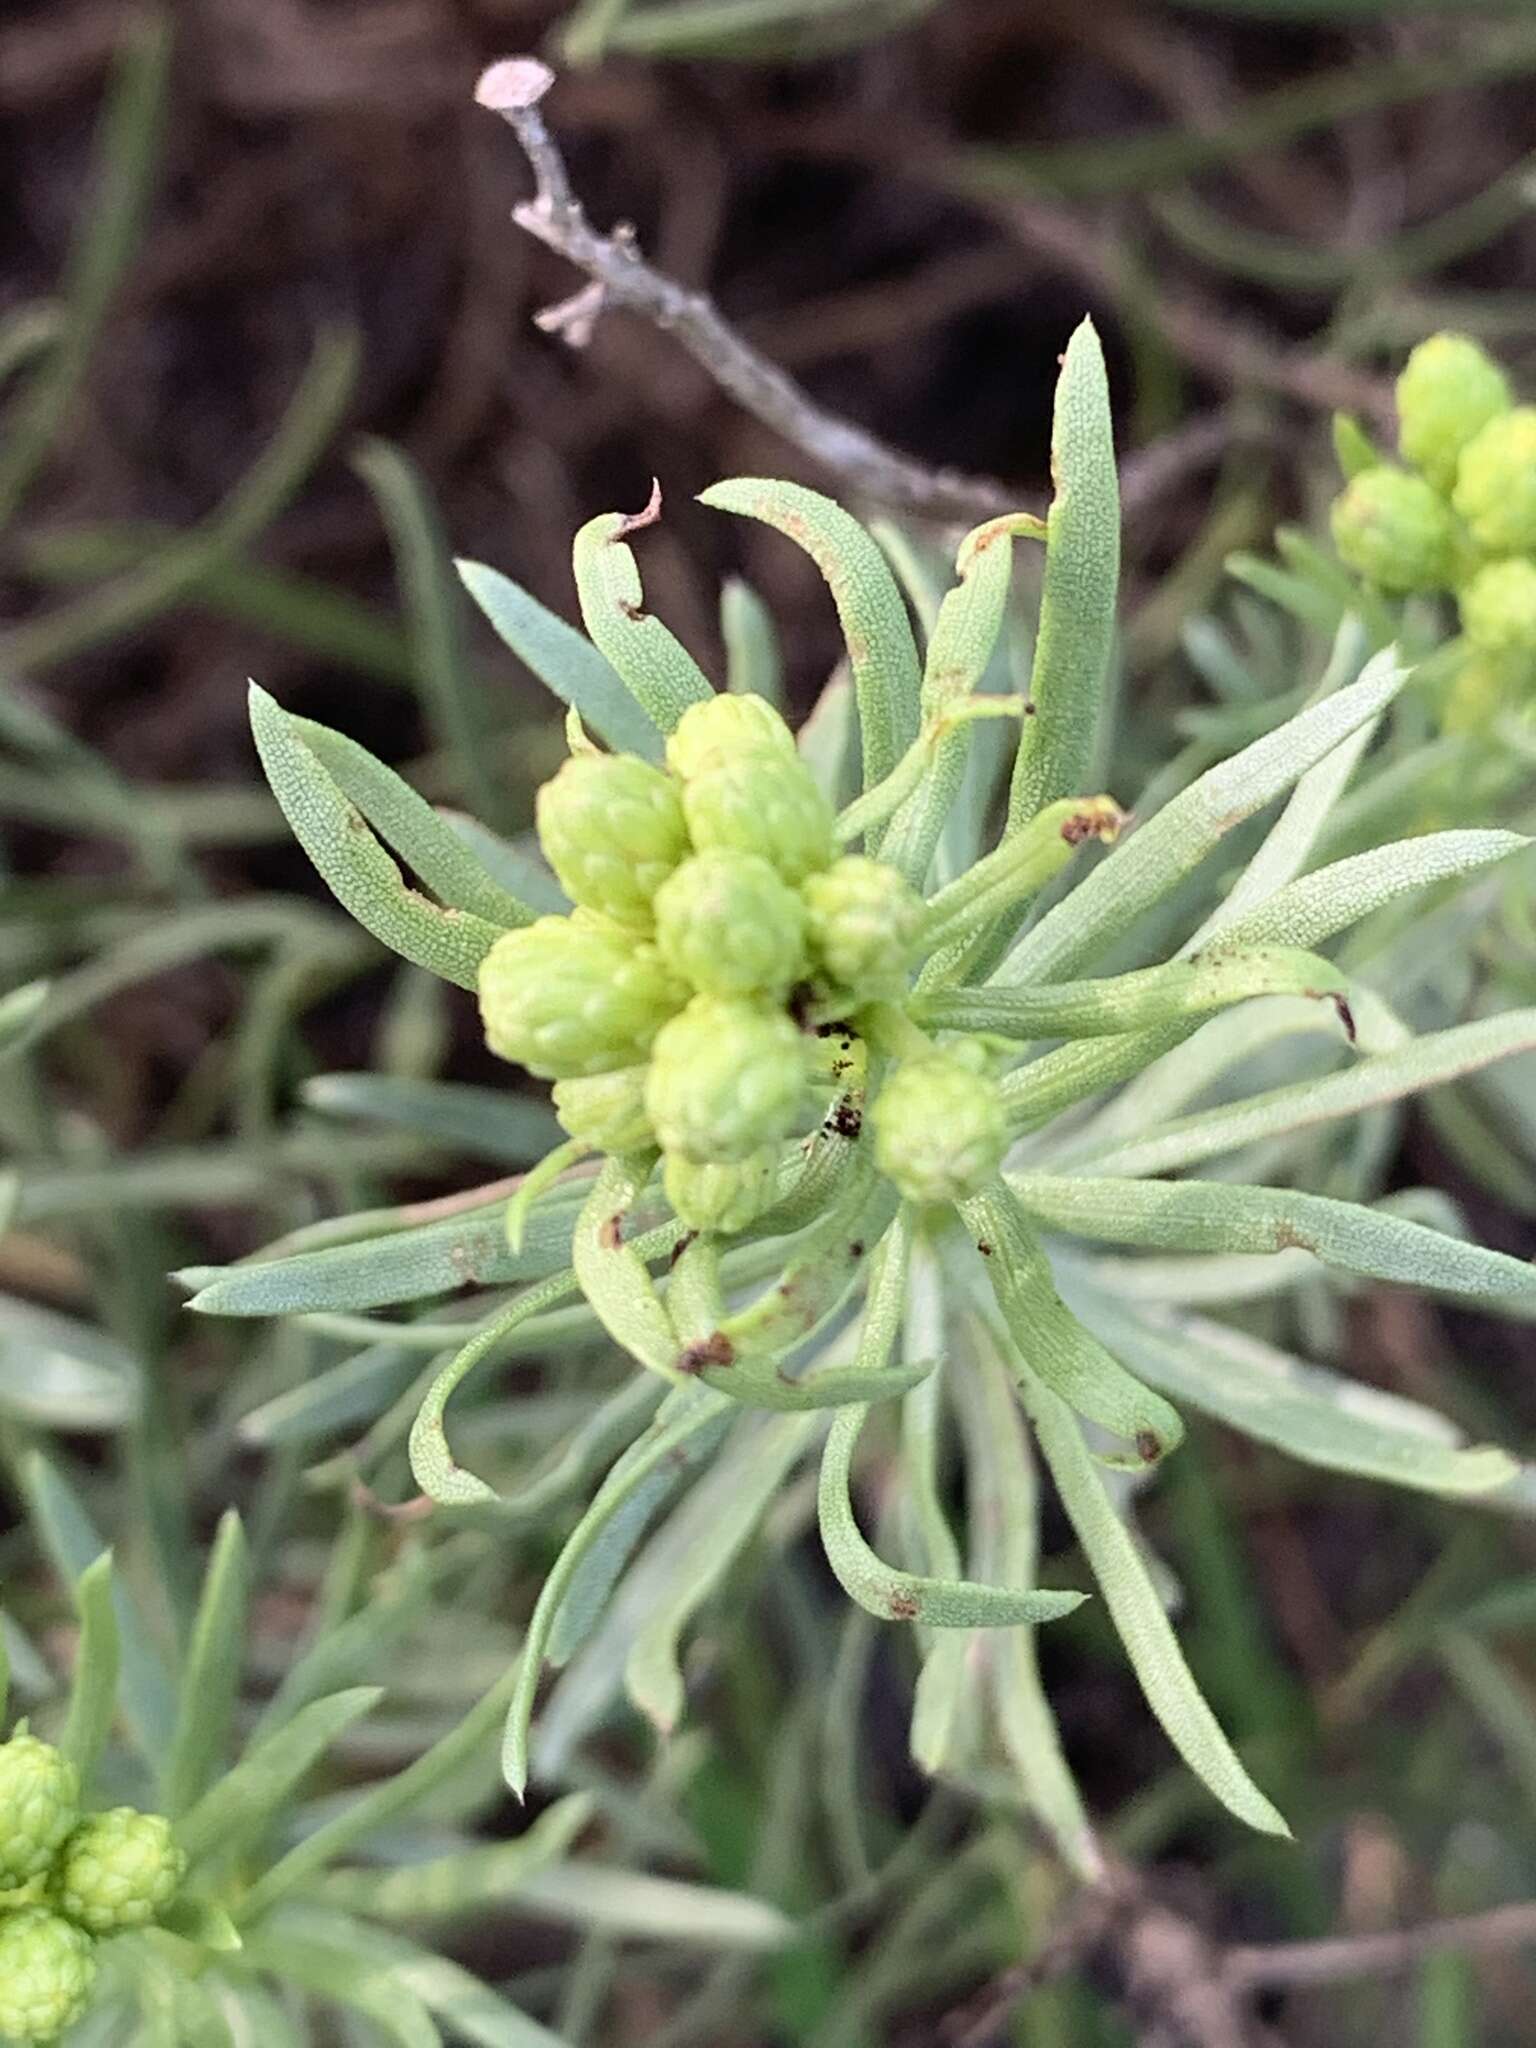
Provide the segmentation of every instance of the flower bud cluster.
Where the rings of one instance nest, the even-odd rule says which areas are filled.
[[[23,1725],[0,1749],[0,2035],[22,2042],[49,2042],[75,2021],[88,2001],[97,1966],[96,1938],[148,1925],[171,1903],[185,1872],[185,1859],[165,1818],[126,1807],[82,1816],[78,1772],[58,1750],[29,1733]]]
[[[621,754],[577,753],[538,794],[537,827],[543,849],[575,908],[502,936],[483,961],[478,988],[487,1041],[494,1052],[553,1082],[555,1113],[574,1140],[603,1152],[661,1151],[664,1189],[675,1213],[691,1228],[738,1232],[771,1201],[780,1146],[818,1116],[831,1089],[807,1023],[855,1019],[872,1005],[899,1003],[924,936],[925,903],[896,869],[872,857],[836,854],[833,813],[778,713],[759,696],[717,695],[690,707],[668,739],[664,768]],[[972,1182],[966,1165],[998,1151],[1001,1113],[975,1103],[992,1085],[948,1057],[935,1057],[933,1080],[966,1099],[955,1124],[942,1115],[944,1162],[892,1174],[920,1200],[945,1198],[928,1190]],[[885,1149],[905,1160],[924,1148],[912,1130]]]
[[[1371,586],[1391,595],[1450,591],[1457,599],[1467,651],[1466,689],[1458,685],[1451,702],[1489,715],[1518,688],[1536,683],[1536,406],[1515,404],[1506,375],[1474,339],[1440,332],[1414,348],[1397,382],[1398,450],[1408,468],[1382,463],[1356,472],[1332,505],[1333,538],[1344,563]]]

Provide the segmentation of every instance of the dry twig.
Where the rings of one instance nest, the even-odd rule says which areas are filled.
[[[1021,494],[999,479],[921,464],[816,403],[792,378],[743,338],[725,319],[707,293],[688,288],[644,260],[627,225],[603,235],[593,228],[572,185],[564,158],[539,109],[555,75],[540,59],[505,58],[485,71],[476,88],[476,102],[504,118],[516,134],[535,177],[535,196],[513,209],[516,223],[588,275],[588,285],[537,316],[537,324],[577,347],[585,346],[602,311],[613,308],[634,312],[675,338],[723,390],[857,496],[941,522],[975,522],[1017,508]],[[1181,477],[1217,458],[1234,434],[1252,426],[1223,413],[1206,417],[1129,458],[1122,471],[1122,498],[1128,514],[1149,505]]]

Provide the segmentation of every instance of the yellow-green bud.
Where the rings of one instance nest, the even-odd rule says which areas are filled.
[[[537,793],[536,810],[539,839],[551,866],[572,901],[626,925],[648,927],[655,891],[688,852],[687,834],[676,786],[662,771],[633,756],[577,753]]]
[[[1490,420],[1509,410],[1513,401],[1505,374],[1474,339],[1455,333],[1437,333],[1419,344],[1411,353],[1396,385],[1400,453],[1444,496],[1454,487],[1461,451]]]
[[[745,753],[712,752],[689,776],[683,786],[683,807],[693,845],[701,852],[716,849],[760,855],[787,881],[794,885],[832,860],[832,808],[798,755],[764,747]]]
[[[171,1902],[186,1870],[186,1857],[174,1840],[167,1818],[124,1807],[88,1816],[71,1835],[54,1870],[53,1895],[59,1910],[77,1925],[97,1935],[146,1925]]]
[[[1492,556],[1536,552],[1536,407],[1527,404],[1489,421],[1462,451],[1452,502],[1479,548]]]
[[[771,1144],[737,1162],[700,1164],[673,1152],[665,1156],[663,1182],[665,1195],[677,1218],[690,1229],[730,1234],[743,1230],[770,1205],[775,1192],[778,1152]]]
[[[1473,646],[1491,655],[1536,651],[1536,562],[1520,556],[1484,565],[1457,593],[1463,630]]]
[[[891,998],[902,990],[924,920],[924,902],[902,875],[888,864],[859,855],[846,855],[807,879],[801,890],[807,907],[813,959],[835,985],[860,1002]]]
[[[805,908],[798,895],[762,856],[717,849],[695,855],[676,869],[657,893],[655,908],[657,945],[669,968],[698,991],[717,995],[782,994],[805,972]]]
[[[1387,592],[1404,593],[1444,587],[1453,568],[1454,528],[1447,505],[1423,478],[1384,465],[1355,476],[1331,508],[1332,537],[1344,562],[1365,580]]]
[[[794,738],[778,712],[763,698],[753,693],[722,693],[689,706],[666,742],[666,759],[672,773],[685,780],[715,754],[738,754],[765,750],[795,756]]]
[[[26,1906],[0,1918],[0,2033],[19,2042],[50,2043],[79,2017],[87,2002],[97,1968],[93,1942],[84,1932],[42,1906]]]
[[[646,1066],[639,1064],[604,1074],[558,1081],[551,1092],[556,1117],[570,1135],[606,1153],[625,1153],[649,1146],[654,1138],[644,1106]]]
[[[566,1079],[605,1073],[642,1062],[662,1024],[680,1007],[687,993],[665,967],[654,946],[598,919],[545,917],[527,927],[507,933],[491,947],[479,969],[480,1009],[490,1050],[546,1079]]]
[[[956,1047],[902,1063],[887,1079],[872,1108],[876,1163],[906,1199],[927,1205],[958,1201],[976,1192],[997,1172],[1009,1143],[1006,1111],[996,1081],[979,1070],[969,1054]]]
[[[784,1012],[743,999],[699,995],[661,1030],[655,1042],[646,1088],[646,1106],[662,1149],[700,1164],[740,1162],[789,1133],[800,1113],[806,1065],[801,1035]]]
[[[77,1769],[57,1749],[24,1731],[0,1746],[0,1889],[15,1889],[47,1870],[78,1819],[80,1786]]]

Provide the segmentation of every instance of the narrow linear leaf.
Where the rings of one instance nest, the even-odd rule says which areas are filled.
[[[289,714],[288,729],[307,748],[365,819],[445,906],[476,916],[502,929],[531,923],[536,913],[529,904],[490,875],[459,834],[411,785],[349,736],[317,722]]]
[[[1301,713],[1208,771],[1130,834],[1023,938],[993,977],[1004,985],[1062,978],[1129,929],[1235,827],[1259,810],[1358,729],[1375,718],[1402,686],[1406,673],[1389,649],[1370,662],[1360,681]],[[1245,925],[1225,934],[1230,941],[1255,936]]]
[[[249,1749],[239,1762],[199,1798],[178,1825],[178,1838],[192,1864],[240,1850],[265,1833],[293,1793],[332,1743],[385,1696],[381,1686],[356,1687],[313,1702],[268,1738]]]
[[[834,1416],[821,1462],[818,1490],[818,1510],[822,1542],[835,1577],[854,1603],[879,1619],[905,1621],[936,1628],[1002,1627],[1052,1620],[1073,1611],[1083,1599],[1081,1593],[1014,1589],[965,1580],[923,1576],[897,1570],[878,1556],[859,1530],[851,1498],[852,1461],[865,1410],[849,1407]]]
[[[722,585],[720,604],[721,631],[725,650],[727,687],[732,693],[757,695],[777,708],[782,708],[784,695],[783,658],[777,632],[770,611],[756,591],[738,577],[728,577]]]
[[[17,1298],[0,1295],[0,1412],[26,1424],[72,1431],[114,1431],[134,1421],[141,1409],[142,1377],[138,1360],[117,1339],[89,1324]],[[0,1231],[7,1227],[0,1202]],[[11,1180],[18,1199],[21,1182]]]
[[[1535,1009],[1507,1013],[1423,1036],[1394,1051],[1362,1059],[1352,1067],[1321,1078],[1270,1090],[1239,1103],[1184,1116],[1143,1137],[1085,1155],[1082,1163],[1100,1175],[1140,1177],[1164,1173],[1272,1137],[1287,1134],[1400,1099],[1480,1069],[1500,1059],[1536,1049]]]
[[[561,702],[577,710],[587,728],[614,749],[659,762],[663,753],[662,737],[651,717],[640,707],[610,662],[591,642],[501,572],[480,563],[461,559],[455,565],[463,584],[505,644]]]
[[[516,1902],[516,1895],[526,1876],[566,1853],[592,1816],[593,1805],[590,1796],[578,1793],[558,1801],[514,1839],[465,1849],[404,1866],[328,1870],[316,1881],[315,1892],[324,1904],[377,1919],[409,1922],[448,1918],[489,1908],[498,1911]]]
[[[515,1685],[517,1666],[512,1666],[458,1723],[409,1765],[368,1789],[308,1834],[265,1872],[240,1903],[240,1919],[253,1922],[389,1823],[413,1809],[475,1757],[492,1738]],[[363,1689],[304,1707],[262,1746],[275,1751],[292,1738],[306,1720],[368,1691],[370,1703],[381,1695],[377,1689]]]
[[[339,901],[368,932],[402,956],[466,988],[476,987],[479,963],[505,929],[475,915],[435,904],[407,887],[398,868],[353,805],[295,729],[295,724],[263,690],[251,685],[251,724],[267,779],[297,838]]]
[[[176,1820],[200,1798],[221,1767],[227,1750],[242,1668],[249,1589],[249,1561],[244,1529],[237,1511],[229,1508],[220,1520],[209,1559],[181,1679],[174,1736],[161,1775],[161,1806],[169,1817]]]
[[[1285,1820],[1252,1781],[1195,1682],[1137,1546],[1114,1509],[1070,1409],[1043,1382],[1026,1374],[1018,1382],[1064,1507],[1079,1538],[1149,1705],[1177,1750],[1210,1791],[1235,1816],[1261,1832],[1289,1837]]]
[[[666,1380],[677,1382],[683,1378],[675,1332],[642,1257],[623,1237],[624,1224],[649,1175],[649,1160],[641,1166],[617,1156],[605,1160],[579,1217],[572,1239],[571,1258],[582,1293],[613,1340],[642,1364]]]
[[[1179,1443],[1184,1431],[1176,1411],[1127,1371],[1079,1321],[1060,1298],[1050,1264],[1019,1202],[1005,1183],[1000,1180],[958,1205],[966,1226],[982,1255],[993,1290],[1018,1358],[1028,1371],[1080,1413],[1132,1445],[1132,1453],[1105,1457],[1105,1462],[1133,1466],[1153,1464]]]
[[[745,1895],[585,1862],[552,1864],[531,1874],[519,1889],[519,1908],[575,1926],[624,1936],[660,1940],[695,1948],[758,1951],[778,1949],[794,1937],[794,1924],[772,1904]]]
[[[546,1104],[500,1089],[363,1072],[320,1073],[304,1083],[300,1095],[307,1106],[329,1116],[349,1117],[409,1131],[487,1159],[520,1166],[540,1157],[561,1132]]]
[[[1227,1183],[1020,1174],[1008,1176],[1008,1183],[1028,1213],[1045,1227],[1104,1242],[1190,1252],[1274,1254],[1297,1248],[1342,1271],[1398,1284],[1485,1300],[1536,1305],[1536,1266],[1384,1210],[1287,1189]]]
[[[759,520],[786,535],[808,553],[830,588],[846,644],[858,703],[865,789],[883,781],[918,735],[922,676],[910,622],[891,570],[873,537],[848,513],[823,495],[794,484],[754,478],[737,478],[718,483],[699,495],[702,504]]]
[[[651,504],[638,516],[608,513],[587,522],[577,533],[573,546],[573,566],[583,621],[594,646],[607,659],[646,714],[663,732],[671,732],[689,705],[713,696],[713,687],[691,656],[660,619],[645,610],[640,572],[625,536],[655,523],[660,517],[660,487],[654,489]]]
[[[1155,1384],[1235,1428],[1309,1464],[1454,1498],[1490,1496],[1517,1475],[1517,1461],[1494,1446],[1464,1447],[1460,1431],[1433,1411],[1365,1384],[1340,1377],[1222,1323],[1145,1304],[1133,1316],[1095,1290],[1074,1288],[1065,1281],[1084,1319]]]
[[[1048,515],[1045,574],[1030,693],[1035,715],[1024,722],[1010,790],[1009,827],[1014,830],[1052,801],[1078,794],[1090,785],[1104,685],[1114,638],[1120,555],[1120,509],[1107,376],[1097,332],[1086,318],[1070,338],[1056,387],[1052,439],[1054,494]]]
[[[80,1576],[73,1591],[80,1624],[67,1714],[59,1746],[79,1771],[82,1787],[88,1793],[91,1777],[108,1739],[116,1709],[119,1672],[118,1622],[114,1605],[112,1554],[104,1551]]]
[[[374,494],[390,538],[411,639],[416,681],[438,743],[451,755],[463,789],[477,811],[492,823],[501,822],[507,812],[507,793],[491,770],[486,711],[468,661],[462,619],[463,599],[425,479],[402,449],[384,439],[366,435],[358,445],[351,464]]]
[[[1187,1019],[1198,1019],[1239,1002],[1272,995],[1341,996],[1349,984],[1339,970],[1320,956],[1294,948],[1269,947],[1243,951],[1215,950],[1199,957],[1103,979],[1048,984],[1038,987],[939,991],[917,998],[911,1006],[914,1020],[927,1027],[987,1033],[1021,1041],[1049,1037],[1081,1038],[1160,1028]]]

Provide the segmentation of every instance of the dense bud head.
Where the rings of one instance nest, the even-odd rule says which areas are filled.
[[[882,862],[859,855],[846,855],[807,879],[801,890],[807,907],[813,963],[841,990],[858,1002],[892,998],[901,992],[923,925],[925,904],[899,871]]]
[[[596,918],[544,917],[528,927],[505,934],[488,952],[479,970],[480,1009],[490,1050],[546,1079],[566,1079],[605,1073],[641,1062],[663,1022],[679,1008],[687,992],[666,969],[654,946]]]
[[[833,814],[830,805],[797,755],[761,747],[743,754],[711,753],[683,784],[683,807],[693,845],[700,851],[719,850],[757,854],[766,860],[792,885],[829,864],[832,857]]]
[[[777,1149],[770,1144],[737,1162],[700,1164],[673,1152],[665,1156],[663,1184],[665,1195],[677,1218],[690,1229],[730,1234],[746,1228],[772,1201],[776,1186]]]
[[[630,755],[576,754],[537,792],[536,809],[539,839],[549,863],[572,901],[626,925],[648,927],[654,893],[688,851],[686,828],[676,786],[662,771]]]
[[[1458,592],[1463,630],[1473,646],[1490,655],[1536,652],[1536,562],[1520,556],[1484,565]]]
[[[1509,410],[1513,401],[1505,374],[1474,339],[1455,333],[1439,333],[1420,343],[1411,353],[1396,385],[1400,453],[1444,496],[1453,488],[1461,451],[1490,420]]]
[[[610,1073],[558,1081],[551,1092],[555,1114],[569,1135],[607,1153],[625,1153],[649,1146],[655,1141],[644,1105],[646,1066],[638,1064]]]
[[[1467,525],[1477,546],[1490,555],[1536,553],[1536,406],[1522,406],[1488,422],[1462,451],[1453,498],[1455,508]]]
[[[18,1733],[0,1747],[0,1889],[15,1889],[47,1870],[78,1819],[79,1779],[75,1767],[58,1750],[28,1733]]]
[[[52,1890],[55,1904],[69,1920],[97,1935],[146,1925],[172,1901],[186,1869],[186,1857],[173,1839],[169,1821],[162,1816],[124,1807],[86,1817],[71,1834],[55,1867]]]
[[[686,780],[716,754],[734,755],[762,751],[794,757],[794,737],[777,711],[764,698],[752,693],[722,693],[688,707],[666,742],[666,761],[673,774]]]
[[[695,855],[677,868],[658,892],[655,904],[657,945],[669,968],[698,991],[717,995],[782,994],[805,972],[805,910],[801,898],[761,855],[716,850]]]
[[[1454,557],[1454,526],[1447,506],[1427,481],[1385,465],[1356,476],[1331,507],[1331,530],[1341,558],[1358,575],[1384,591],[1402,594],[1444,587],[1451,577]]]
[[[954,1048],[903,1063],[888,1077],[872,1108],[877,1164],[906,1199],[926,1205],[955,1202],[977,1192],[998,1170],[1008,1145],[1007,1115],[998,1086],[967,1049]]]
[[[782,1011],[744,999],[700,995],[664,1027],[656,1039],[646,1089],[646,1106],[662,1149],[700,1164],[740,1162],[789,1133],[799,1115],[806,1069],[804,1049],[798,1029]]]
[[[95,1947],[87,1934],[41,1906],[26,1906],[0,1918],[0,2033],[18,2042],[51,2042],[79,2016],[87,2002],[96,1970]]]

